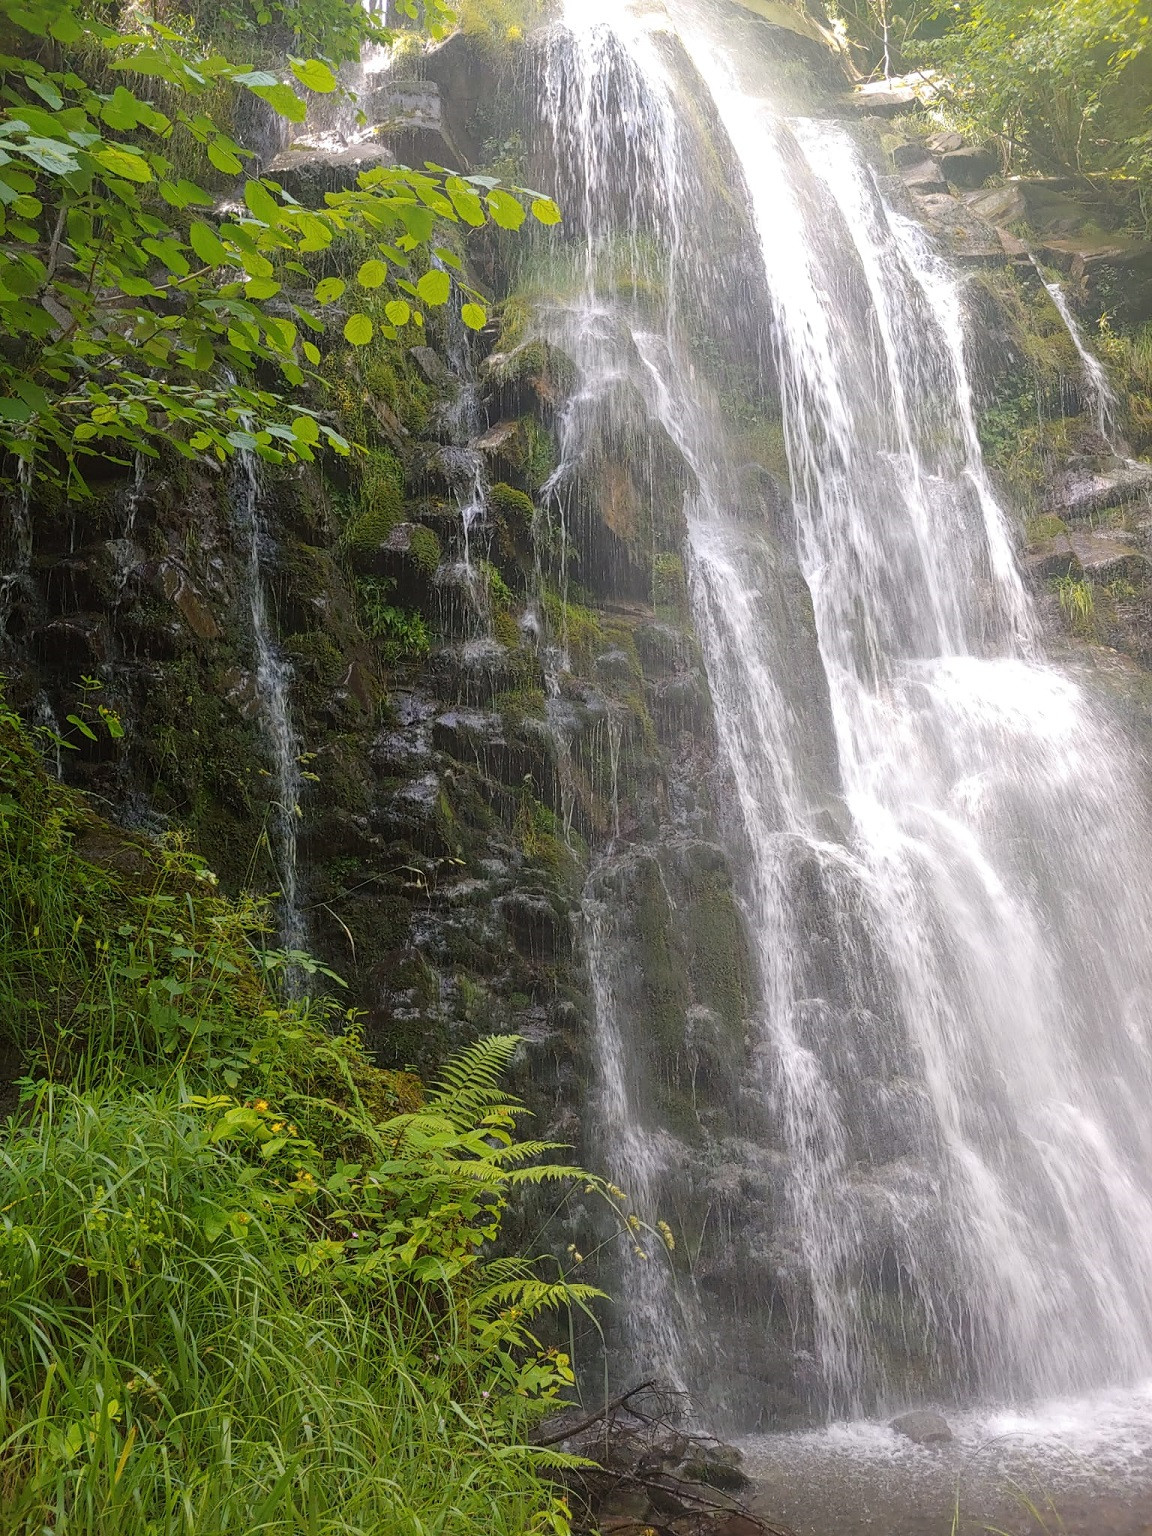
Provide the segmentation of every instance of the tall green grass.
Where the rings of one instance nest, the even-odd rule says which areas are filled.
[[[0,1530],[66,1536],[368,1536],[473,1536],[567,1531],[567,1513],[547,1477],[552,1462],[529,1444],[530,1429],[572,1384],[567,1357],[535,1342],[531,1320],[546,1309],[588,1305],[596,1292],[543,1280],[526,1260],[489,1257],[510,1191],[519,1183],[571,1178],[550,1145],[516,1138],[520,1107],[499,1086],[517,1042],[508,1036],[473,1046],[432,1088],[376,1070],[360,1052],[353,1023],[275,996],[259,950],[259,909],[221,899],[201,865],[178,846],[157,849],[121,836],[44,775],[20,723],[0,709],[0,1021],[27,1057],[21,1104],[0,1135]]]

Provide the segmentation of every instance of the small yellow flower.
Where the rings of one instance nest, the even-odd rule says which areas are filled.
[[[266,1100],[258,1099],[254,1102],[253,1107],[257,1112],[262,1113],[266,1112],[269,1106]]]

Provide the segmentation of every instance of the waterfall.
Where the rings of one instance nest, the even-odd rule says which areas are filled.
[[[1129,459],[1128,451],[1121,439],[1117,423],[1118,403],[1103,365],[1087,346],[1074,313],[1059,282],[1047,276],[1037,256],[1030,252],[1030,258],[1040,280],[1058,312],[1079,357],[1099,436],[1118,458]]]
[[[687,554],[693,611],[734,796],[729,837],[760,981],[744,1071],[727,1089],[739,1129],[724,1144],[686,1149],[643,1095],[644,1022],[615,984],[601,868],[585,902],[600,1060],[599,1131],[611,1171],[646,1203],[675,1197],[675,1181],[689,1176],[726,1204],[729,1308],[703,1301],[705,1316],[643,1291],[631,1306],[632,1343],[665,1348],[716,1407],[738,1371],[764,1383],[782,1346],[812,1403],[829,1412],[862,1412],[914,1397],[1009,1399],[1135,1379],[1152,1369],[1152,913],[1147,785],[1135,755],[1078,682],[1046,663],[1009,528],[981,460],[965,358],[962,288],[919,229],[889,209],[848,131],[779,110],[765,30],[694,0],[669,0],[668,9],[571,0],[547,44],[543,114],[576,247],[579,291],[540,313],[540,329],[576,359],[582,380],[563,422],[563,457],[573,476],[601,455],[625,386],[690,467]],[[739,396],[782,431],[790,488],[775,501],[733,420]]]
[[[262,512],[262,498],[257,460],[249,450],[238,451],[233,480],[232,502],[235,524],[245,550],[248,611],[256,663],[255,677],[260,720],[272,763],[274,790],[271,848],[279,884],[278,919],[278,943],[283,950],[298,951],[307,947],[307,926],[298,902],[297,844],[302,780],[300,765],[301,744],[291,719],[290,690],[293,672],[273,637],[268,612],[263,563],[263,546],[267,538]]]

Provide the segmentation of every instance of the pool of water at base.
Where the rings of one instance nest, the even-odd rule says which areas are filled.
[[[754,1481],[753,1507],[801,1536],[979,1536],[992,1531],[1011,1536],[1152,1536],[1152,1381],[1137,1387],[1021,1408],[946,1413],[955,1439],[941,1446],[920,1447],[880,1422],[843,1423],[818,1431],[751,1438],[744,1443],[746,1469]]]

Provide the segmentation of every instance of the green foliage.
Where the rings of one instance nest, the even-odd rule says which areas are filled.
[[[291,59],[284,76],[236,65],[189,34],[134,10],[125,32],[67,0],[0,0],[9,28],[25,35],[32,57],[0,59],[4,100],[0,113],[0,323],[8,340],[0,364],[0,448],[80,488],[85,456],[157,454],[162,438],[186,456],[224,457],[243,448],[275,463],[312,458],[322,443],[346,454],[350,445],[324,419],[256,383],[257,370],[273,369],[288,388],[300,385],[322,355],[308,334],[324,331],[322,311],[338,305],[344,338],[354,348],[423,324],[424,309],[445,304],[456,285],[480,325],[484,311],[459,276],[460,257],[435,241],[443,225],[519,227],[527,215],[522,200],[493,180],[379,167],[363,173],[354,189],[329,195],[321,210],[303,209],[271,179],[245,176],[246,150],[209,110],[214,101],[252,94],[294,123],[305,119],[307,92],[326,94],[337,88],[332,69],[323,59]],[[311,281],[311,258],[351,232],[370,240],[372,252],[350,285],[342,275]],[[412,256],[434,248],[443,265],[417,276]],[[544,224],[559,218],[553,203],[532,197],[531,214]],[[368,300],[381,287],[388,291],[383,323],[367,312]],[[353,42],[337,29],[336,49],[346,55]],[[352,30],[379,32],[366,16]],[[308,12],[323,31],[325,11]],[[446,14],[434,0],[432,21]],[[138,93],[146,81],[156,99]]]
[[[426,621],[420,613],[400,606],[390,601],[396,583],[389,578],[359,578],[357,585],[365,630],[371,638],[380,643],[385,662],[390,665],[406,658],[418,659],[428,654],[431,640]]]
[[[1051,584],[1058,597],[1061,609],[1074,631],[1084,636],[1090,636],[1094,630],[1095,612],[1095,597],[1093,585],[1090,580],[1069,575],[1053,578]]]
[[[517,1044],[513,1036],[484,1040],[449,1065],[429,1091],[408,1074],[381,1074],[362,1057],[353,1024],[334,1037],[323,1009],[277,999],[269,980],[308,959],[258,950],[260,909],[222,900],[204,866],[175,846],[157,848],[115,832],[42,771],[30,737],[7,709],[0,711],[0,974],[5,1020],[39,1073],[0,1145],[0,1337],[0,1470],[5,1532],[39,1536],[47,1526],[79,1536],[219,1536],[220,1531],[369,1532],[566,1536],[568,1519],[544,1475],[566,1459],[530,1447],[527,1432],[573,1383],[569,1360],[532,1337],[533,1319],[552,1309],[589,1306],[599,1292],[542,1278],[526,1260],[488,1255],[518,1186],[573,1181],[616,1204],[610,1188],[558,1163],[553,1143],[516,1139],[523,1108],[499,1087]]]
[[[867,48],[879,72],[887,44],[889,64],[899,70],[931,63],[944,74],[950,115],[971,132],[998,140],[1009,155],[1047,173],[1094,172],[1147,176],[1152,169],[1152,137],[1146,124],[1152,84],[1145,56],[1151,18],[1146,0],[923,0],[841,0],[847,29]]]

